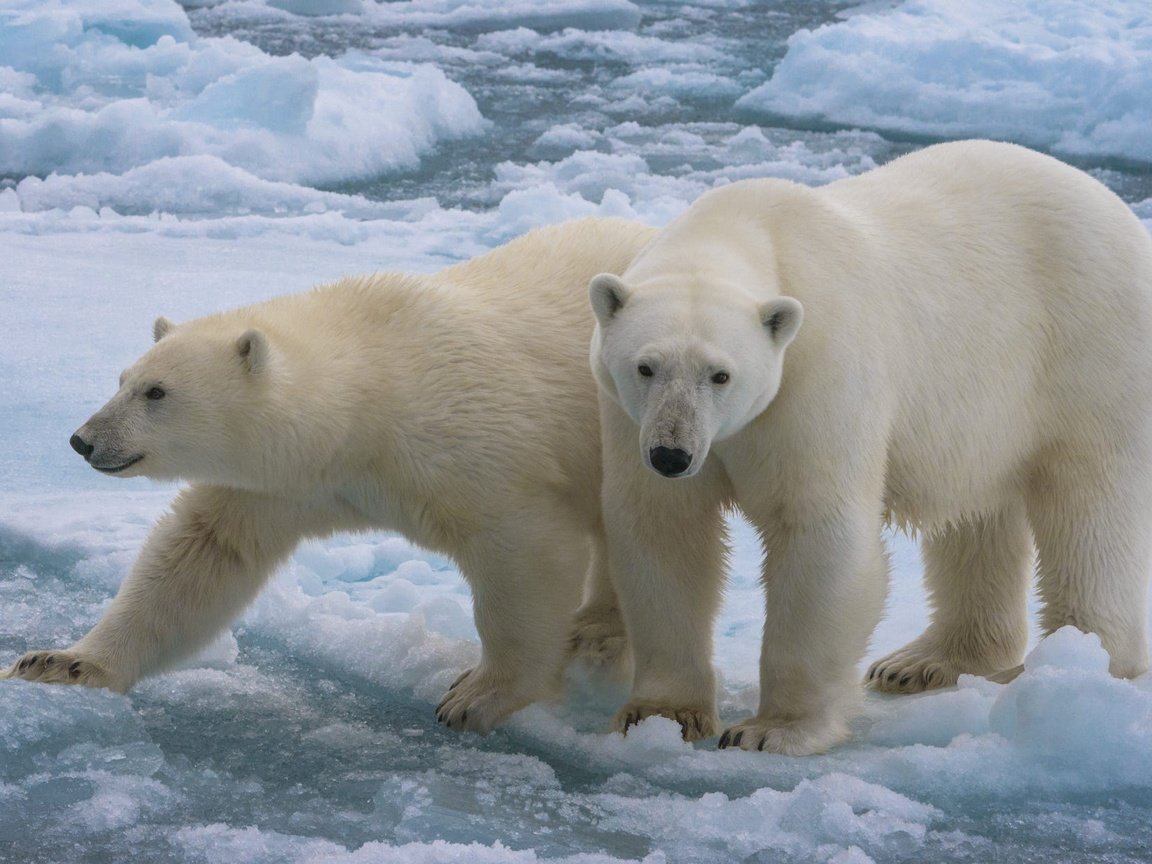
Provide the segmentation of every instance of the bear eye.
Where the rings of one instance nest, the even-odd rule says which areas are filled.
[[[156,401],[164,398],[166,394],[165,390],[158,386],[154,386],[147,391],[145,395],[148,400]]]
[[[652,377],[654,373],[650,366],[646,364],[639,364],[637,372],[643,377]]]
[[[730,374],[724,371],[720,371],[712,375],[711,378],[712,383],[720,385],[727,383],[730,379]]]

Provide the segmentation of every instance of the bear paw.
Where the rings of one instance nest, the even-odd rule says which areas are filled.
[[[572,657],[582,659],[594,666],[602,667],[613,666],[623,661],[626,655],[628,645],[624,622],[618,608],[598,608],[579,612],[576,617],[569,639],[569,649]]]
[[[918,647],[914,643],[872,663],[865,677],[866,685],[881,692],[907,694],[956,685],[961,670],[941,654]]]
[[[922,640],[917,640],[871,664],[865,678],[866,685],[877,691],[898,694],[911,694],[939,688],[955,686],[961,674],[981,675],[997,683],[1010,683],[1024,668],[1009,661],[998,662],[987,658],[981,660],[959,659]]]
[[[652,716],[663,716],[674,720],[680,725],[684,742],[691,742],[715,736],[719,728],[718,718],[714,710],[703,708],[677,708],[645,702],[630,702],[617,713],[614,722],[614,730],[626,735],[629,728]]]
[[[805,722],[799,721],[778,721],[753,717],[725,729],[718,744],[719,749],[738,748],[750,751],[761,751],[792,756],[806,756],[825,752],[848,737],[848,729],[844,723],[825,720]]]
[[[69,684],[116,689],[111,678],[103,668],[73,652],[65,651],[34,651],[23,654],[12,666],[0,674],[1,678],[16,679],[46,683]]]
[[[452,729],[459,731],[472,731],[486,734],[512,713],[529,704],[534,699],[518,696],[510,689],[506,680],[502,682],[478,668],[473,668],[461,674],[449,688],[436,708],[437,721]]]

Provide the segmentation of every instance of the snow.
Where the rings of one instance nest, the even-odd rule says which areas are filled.
[[[0,13],[0,664],[28,647],[69,644],[98,618],[176,487],[97,476],[66,445],[71,431],[112,393],[119,370],[147,347],[156,315],[184,319],[373,269],[425,272],[476,254],[538,225],[597,212],[664,224],[702,191],[739,178],[772,175],[816,185],[858,173],[911,148],[907,136],[1000,135],[1074,157],[1127,198],[1152,227],[1152,192],[1147,175],[1149,20],[1142,6],[1126,4],[884,2],[835,17],[844,4],[659,3],[588,0],[486,4],[464,0],[214,2],[10,0]],[[1152,678],[1113,680],[1098,639],[1067,628],[1032,646],[1023,674],[1006,686],[966,677],[953,689],[908,698],[869,695],[848,745],[803,760],[682,744],[675,723],[654,718],[622,736],[604,732],[627,687],[576,667],[564,702],[529,707],[488,738],[453,734],[433,722],[439,694],[479,653],[468,591],[453,563],[384,532],[303,544],[236,626],[185,667],[141,683],[128,696],[0,681],[0,861],[379,862],[619,862],[1146,861],[1152,845]],[[760,622],[759,545],[749,525],[734,519],[730,580],[715,639],[722,718],[733,721],[755,709]],[[890,535],[892,600],[862,665],[918,635],[928,617],[915,541]]]

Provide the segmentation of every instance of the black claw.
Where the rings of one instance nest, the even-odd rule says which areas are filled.
[[[887,682],[892,683],[897,678],[898,673],[894,671],[887,676]]]
[[[69,665],[68,672],[70,678],[75,679],[79,678],[81,676],[83,663],[78,660],[73,662]]]
[[[727,749],[729,741],[730,736],[730,732],[726,730],[721,736],[718,745],[718,749]]]
[[[744,730],[739,730],[736,734],[733,739],[733,745],[739,747],[741,743],[744,734]]]
[[[912,679],[912,675],[907,675],[901,678],[899,683],[901,687],[906,687],[910,683]]]
[[[466,723],[468,716],[468,712],[465,710],[462,714],[460,720],[461,724],[462,724]]]
[[[28,670],[34,662],[35,657],[31,655],[27,655],[18,662],[17,671],[22,673]]]
[[[457,688],[463,681],[469,677],[473,670],[469,669],[459,675],[449,687],[447,692],[451,692]]]
[[[757,750],[762,752],[764,748],[766,741],[766,736],[761,738],[758,744]]]
[[[628,730],[632,727],[638,724],[638,720],[634,714],[629,714],[625,719],[624,726],[622,731],[624,735],[627,735]]]

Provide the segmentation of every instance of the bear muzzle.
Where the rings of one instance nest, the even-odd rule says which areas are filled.
[[[139,462],[144,458],[143,454],[137,454],[126,457],[119,453],[97,453],[97,446],[80,434],[85,430],[83,426],[77,433],[73,434],[69,440],[70,445],[75,452],[82,456],[89,465],[102,473],[111,474],[121,473]]]

